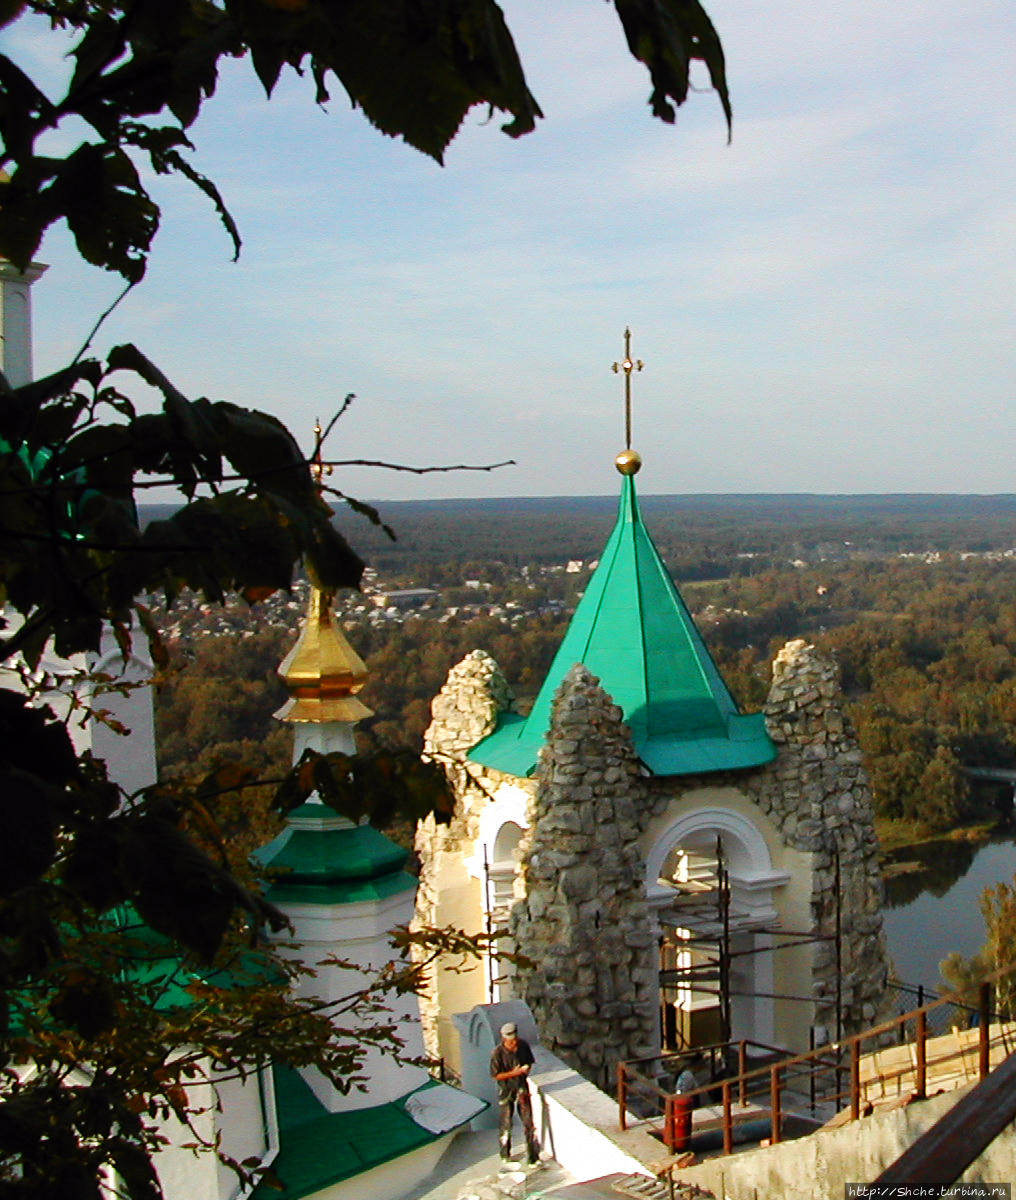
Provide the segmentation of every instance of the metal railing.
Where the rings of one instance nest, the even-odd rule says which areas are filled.
[[[881,1104],[926,1097],[930,1081],[985,1079],[989,1072],[993,1050],[1000,1048],[1006,1056],[1016,1043],[1016,1024],[991,1024],[991,983],[982,984],[970,1028],[943,1037],[933,1034],[940,1010],[956,1004],[951,996],[944,997],[863,1032],[799,1055],[787,1056],[785,1050],[746,1040],[700,1047],[694,1053],[709,1058],[711,1081],[683,1094],[669,1090],[660,1082],[693,1057],[691,1052],[679,1052],[621,1062],[617,1064],[617,1094],[620,1129],[627,1128],[634,1106],[648,1111],[638,1119],[663,1123],[657,1130],[670,1153],[688,1148],[695,1097],[720,1103],[724,1154],[732,1153],[737,1122],[768,1115],[772,1143],[783,1140],[787,1094],[795,1107],[803,1101],[813,1114],[821,1107],[834,1109],[838,1123],[860,1119]],[[778,1061],[750,1069],[749,1052],[781,1056]],[[765,1109],[756,1104],[749,1111],[748,1100],[765,1101]]]
[[[952,993],[943,1005],[928,1012],[929,1027],[935,1034],[946,1033],[957,1027],[964,1028],[972,1026],[979,1018],[978,1007],[961,1001]],[[941,997],[941,989],[934,987],[891,980],[887,984],[887,990],[890,996],[896,995],[902,1016],[908,1011],[919,1009]],[[991,1019],[997,1019],[994,1013]]]

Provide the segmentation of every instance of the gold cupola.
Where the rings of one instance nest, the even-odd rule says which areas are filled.
[[[331,723],[353,724],[375,714],[356,697],[367,678],[366,666],[334,623],[332,608],[334,592],[320,589],[312,580],[307,612],[297,642],[277,670],[290,693],[290,698],[274,715],[276,719],[292,723],[326,724]],[[314,428],[315,445],[309,468],[317,483],[319,494],[323,493],[325,476],[331,474],[332,466],[323,462],[322,445],[326,435],[317,419]]]
[[[357,696],[367,678],[367,668],[335,623],[331,608],[333,594],[312,585],[307,613],[297,642],[277,670],[290,693],[290,699],[273,715],[281,721],[322,723],[335,722],[354,723],[374,714]]]

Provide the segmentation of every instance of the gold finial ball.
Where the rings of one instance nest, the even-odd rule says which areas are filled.
[[[642,465],[642,459],[639,453],[631,449],[628,449],[618,454],[615,459],[615,465],[617,469],[622,475],[629,476],[636,474],[640,469]]]

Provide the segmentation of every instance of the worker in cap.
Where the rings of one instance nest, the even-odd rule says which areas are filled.
[[[519,1037],[515,1022],[507,1022],[500,1027],[500,1042],[495,1048],[491,1057],[490,1074],[498,1085],[500,1120],[500,1153],[502,1160],[509,1161],[511,1157],[511,1141],[514,1113],[517,1108],[522,1125],[527,1147],[529,1165],[539,1164],[539,1145],[534,1123],[528,1077],[534,1062],[533,1052],[529,1044]]]

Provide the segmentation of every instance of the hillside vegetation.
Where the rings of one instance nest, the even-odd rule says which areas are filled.
[[[642,503],[648,524],[735,696],[748,711],[762,705],[772,654],[787,638],[803,636],[832,651],[840,663],[851,712],[868,762],[881,826],[914,835],[942,833],[963,824],[1004,822],[1011,816],[1011,787],[969,780],[963,767],[1016,767],[1016,538],[1016,500],[1011,497],[649,497]],[[366,596],[346,593],[339,602],[349,638],[370,667],[371,677],[362,695],[375,714],[360,730],[366,742],[420,747],[431,701],[451,666],[476,647],[497,658],[525,707],[538,687],[613,518],[613,501],[593,498],[580,501],[447,502],[393,507],[400,541],[388,544],[363,524],[353,526],[378,570]],[[161,763],[166,773],[194,772],[224,760],[255,755],[269,773],[288,761],[289,736],[271,716],[285,697],[274,670],[292,641],[303,603],[287,597],[251,609],[237,601],[225,610],[208,610],[186,601],[166,617],[176,664],[160,688],[158,710]],[[407,612],[388,604],[383,591],[411,586],[434,589],[421,608]]]

